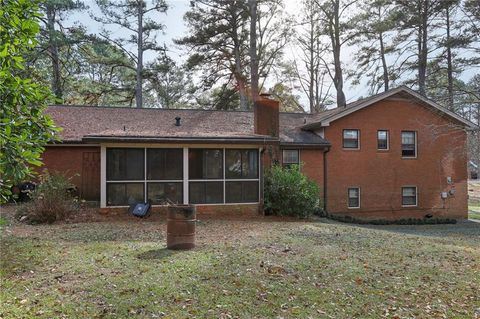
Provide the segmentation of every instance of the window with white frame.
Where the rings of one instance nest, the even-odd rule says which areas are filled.
[[[344,129],[343,132],[343,148],[348,149],[358,149],[360,148],[359,139],[359,134],[360,134],[358,129]]]
[[[299,150],[297,149],[290,149],[286,150],[283,150],[282,153],[282,163],[284,167],[290,167],[293,165],[297,165],[300,163],[299,154]]]
[[[360,188],[356,187],[351,187],[353,188],[348,188],[348,208],[360,208]]]
[[[407,187],[402,187],[402,206],[417,206],[418,201],[417,196],[417,187],[413,186],[405,186]]]
[[[415,158],[417,155],[417,136],[415,131],[402,131],[401,134],[401,141],[402,157],[407,158]]]
[[[377,149],[380,150],[388,150],[389,148],[389,134],[388,130],[378,130],[377,133]]]

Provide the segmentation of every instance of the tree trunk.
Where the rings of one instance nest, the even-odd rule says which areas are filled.
[[[315,22],[313,18],[314,16],[312,11],[310,14],[310,22],[309,47],[310,59],[308,67],[309,79],[308,95],[309,99],[310,113],[313,113],[317,111],[315,105],[314,84],[315,86],[315,67],[314,63],[315,55],[314,57],[315,43]]]
[[[453,71],[452,54],[451,49],[450,26],[450,9],[447,5],[446,10],[446,19],[447,37],[446,41],[447,53],[447,70],[448,84],[447,88],[448,94],[448,103],[447,107],[451,110],[455,109],[454,108],[453,84]]]
[[[334,84],[337,92],[336,96],[337,100],[337,107],[346,107],[346,100],[345,95],[343,89],[343,74],[341,64],[341,56],[340,58],[341,50],[340,27],[339,7],[340,5],[340,0],[335,0],[334,5],[334,32],[330,35],[333,37],[332,40],[334,60]]]
[[[389,90],[389,77],[388,66],[386,61],[386,57],[384,42],[384,35],[382,31],[379,32],[380,53],[382,65],[383,72],[384,90],[385,92]],[[383,15],[382,14],[381,7],[378,7],[378,18],[382,19]]]
[[[257,14],[257,0],[248,0],[249,9],[250,13],[250,39],[249,56],[250,54],[251,91],[252,101],[257,101],[259,94],[259,73],[258,75],[259,64],[257,50]]]
[[[143,80],[142,76],[143,70],[143,0],[137,0],[138,11],[138,15],[137,20],[138,24],[137,33],[137,58],[136,79],[136,108],[143,108]]]
[[[58,43],[55,28],[55,13],[53,9],[50,5],[46,5],[47,24],[49,43],[48,50],[50,57],[52,65],[52,71],[51,88],[56,98],[61,99],[63,98],[63,92],[61,82],[61,77],[60,62],[58,48]]]
[[[239,92],[240,100],[240,110],[248,110],[248,101],[246,92],[246,88],[245,77],[243,76],[242,69],[240,49],[240,45],[238,37],[238,29],[236,25],[232,28],[232,38],[234,45],[234,52],[235,68],[234,75],[237,86]]]
[[[385,50],[383,38],[383,34],[381,31],[379,35],[380,48],[380,52],[381,56],[383,73],[384,87],[384,91],[388,91],[389,89],[389,78],[388,67],[385,56]]]
[[[422,6],[420,8],[421,13],[420,15],[421,23],[419,26],[419,54],[418,73],[418,77],[419,93],[425,96],[426,94],[426,81],[427,61],[428,49],[427,45],[428,31],[428,20],[429,4],[429,0],[423,0]]]

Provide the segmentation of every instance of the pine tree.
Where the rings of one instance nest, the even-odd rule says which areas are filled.
[[[162,51],[166,49],[158,44],[156,38],[157,33],[164,30],[164,25],[158,22],[158,14],[166,12],[168,8],[165,0],[155,0],[149,5],[147,1],[141,0],[96,0],[98,6],[99,6],[103,16],[99,17],[93,17],[100,22],[109,25],[117,25],[124,29],[126,36],[120,37],[114,37],[111,33],[104,29],[100,35],[123,50],[130,58],[136,67],[136,79],[135,96],[136,108],[143,108],[144,54],[148,51]],[[136,49],[135,54],[127,49],[128,45],[133,45]]]
[[[358,84],[363,79],[367,79],[369,85],[373,94],[382,89],[386,91],[390,89],[392,80],[395,80],[395,76],[389,57],[395,50],[391,43],[391,37],[396,24],[395,19],[395,12],[392,0],[371,0],[364,3],[362,7],[362,11],[355,17],[357,37],[354,38],[351,44],[359,46],[356,56],[356,61],[358,65],[353,75],[354,79],[354,83]]]

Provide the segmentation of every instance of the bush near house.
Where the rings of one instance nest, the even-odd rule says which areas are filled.
[[[52,223],[58,220],[63,220],[76,208],[78,200],[73,196],[72,191],[75,187],[70,181],[70,179],[61,174],[44,171],[40,177],[39,183],[34,191],[30,193],[31,200],[19,207],[16,214],[17,218],[24,222],[33,224],[46,223]]]
[[[291,216],[306,218],[313,214],[318,209],[320,202],[320,190],[317,184],[302,173],[299,166],[296,165],[286,168],[276,165],[268,169],[265,174],[264,189],[264,198],[265,212],[270,215]]]

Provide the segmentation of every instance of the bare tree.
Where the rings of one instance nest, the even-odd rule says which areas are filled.
[[[300,55],[291,62],[294,67],[294,72],[303,92],[307,96],[309,103],[309,112],[314,113],[319,112],[325,109],[325,105],[330,94],[331,84],[327,85],[325,79],[328,75],[328,71],[322,62],[322,56],[328,53],[324,45],[321,41],[320,32],[321,28],[320,19],[320,11],[318,7],[318,2],[314,0],[304,0],[302,3],[302,19],[298,27],[297,40],[295,44],[301,49],[296,51]]]
[[[338,107],[346,107],[346,99],[344,91],[344,75],[341,57],[341,48],[354,37],[355,33],[347,32],[351,27],[348,15],[358,0],[316,0],[318,3],[318,7],[321,13],[320,20],[322,27],[321,33],[326,35],[330,43],[329,48],[333,60],[333,70],[331,70],[332,66],[322,58],[335,87],[336,91],[336,101]]]

